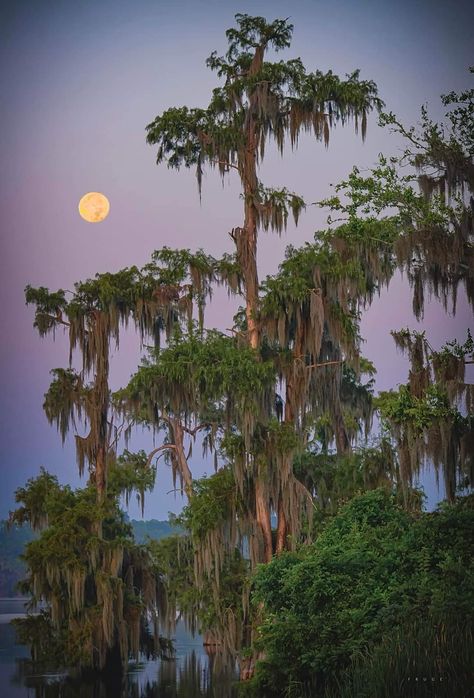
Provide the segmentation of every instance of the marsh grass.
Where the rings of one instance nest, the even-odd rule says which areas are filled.
[[[471,695],[474,675],[472,658],[474,654],[473,628],[471,623],[465,622],[448,623],[442,622],[435,626],[420,619],[407,627],[401,627],[385,636],[382,642],[373,648],[354,656],[349,667],[324,694],[324,698],[374,698],[399,698],[399,696],[416,696],[416,698],[454,696],[461,698]]]

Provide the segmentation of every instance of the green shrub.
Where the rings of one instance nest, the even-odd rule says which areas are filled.
[[[318,695],[391,696],[406,695],[416,677],[435,679],[438,691],[443,683],[457,696],[473,677],[467,657],[474,656],[472,634],[474,614],[474,497],[468,497],[433,513],[415,514],[404,511],[393,496],[382,490],[376,490],[355,498],[331,521],[315,543],[295,554],[283,555],[258,571],[255,581],[254,601],[264,605],[266,613],[259,642],[266,659],[260,663],[254,683],[264,695],[293,696]]]

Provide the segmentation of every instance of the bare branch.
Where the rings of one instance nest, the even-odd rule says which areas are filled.
[[[238,166],[234,164],[227,161],[217,160],[210,160],[209,163],[217,165],[221,165],[225,167],[236,169],[238,171],[240,171]]]
[[[195,436],[197,432],[210,426],[209,423],[202,423],[198,425],[193,429],[190,429],[184,426],[182,426],[182,427],[185,432],[193,437],[195,437]]]
[[[174,450],[178,450],[177,449],[176,445],[172,444],[165,444],[155,449],[149,454],[146,465],[147,469],[151,464],[151,462],[154,456],[158,453],[164,450],[170,449]]]
[[[317,368],[326,366],[331,365],[341,364],[344,363],[344,360],[331,360],[333,361],[329,361],[320,363],[306,365],[305,368]]]

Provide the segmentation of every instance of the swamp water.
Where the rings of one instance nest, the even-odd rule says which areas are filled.
[[[231,671],[213,671],[213,657],[206,654],[200,637],[192,637],[181,623],[177,625],[175,640],[175,657],[171,660],[152,660],[130,665],[128,671],[123,677],[111,676],[106,679],[95,679],[77,681],[65,674],[37,672],[29,660],[28,648],[17,644],[12,619],[24,614],[24,601],[20,599],[0,599],[0,698],[236,698],[237,692],[235,685],[237,676]]]

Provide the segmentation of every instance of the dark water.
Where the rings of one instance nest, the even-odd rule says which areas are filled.
[[[206,655],[200,637],[192,638],[182,625],[178,624],[175,639],[176,655],[173,660],[156,660],[130,666],[125,676],[110,676],[107,680],[91,679],[76,680],[66,674],[47,674],[36,671],[29,661],[28,649],[16,644],[15,631],[10,622],[12,618],[23,613],[23,601],[16,599],[0,599],[0,698],[236,698],[235,673],[230,669],[219,668],[215,663],[215,659]]]

